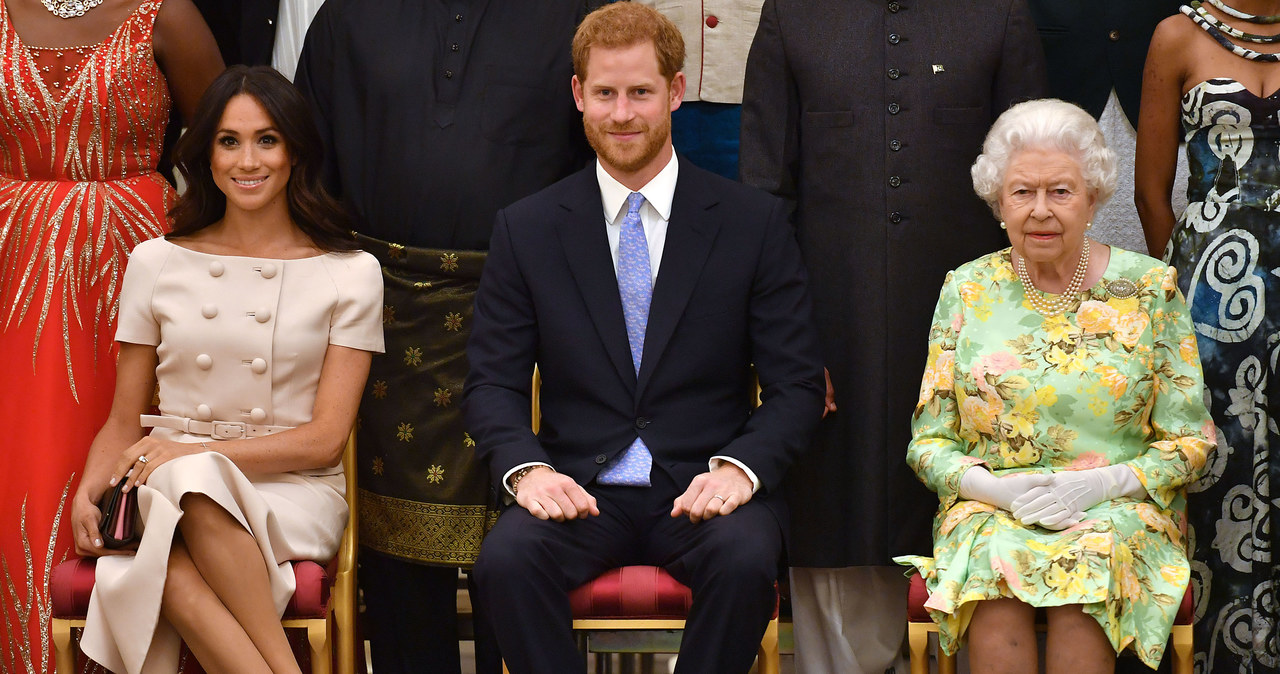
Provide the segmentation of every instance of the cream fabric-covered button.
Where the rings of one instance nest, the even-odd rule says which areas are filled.
[[[267,413],[261,408],[253,408],[250,412],[250,419],[253,423],[257,423],[259,424],[265,422],[267,418]]]
[[[266,372],[267,368],[267,363],[264,358],[254,358],[251,363],[251,370],[257,374],[262,374]]]
[[[210,407],[206,404],[199,404],[196,409],[197,420],[208,421],[212,419],[212,412]]]
[[[196,363],[199,368],[203,370],[209,370],[213,363],[211,356],[201,353],[196,358]]]
[[[217,316],[218,312],[217,306],[210,303],[202,305],[201,310],[202,316],[207,319],[211,319]]]
[[[209,272],[212,277],[219,277],[224,274],[225,269],[224,264],[220,261],[212,261],[209,266]]]
[[[266,323],[271,319],[272,313],[270,309],[265,307],[257,310],[254,313],[255,320],[260,323]]]
[[[271,263],[266,263],[262,265],[260,272],[263,279],[272,279],[277,273],[277,268],[275,264]]]

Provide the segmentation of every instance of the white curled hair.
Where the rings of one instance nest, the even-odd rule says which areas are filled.
[[[1005,172],[1013,155],[1023,150],[1034,148],[1063,151],[1076,157],[1087,189],[1094,193],[1098,208],[1106,203],[1115,192],[1117,170],[1114,152],[1107,147],[1101,129],[1091,115],[1076,105],[1057,99],[1039,99],[1016,104],[1000,115],[984,139],[982,151],[970,169],[975,193],[989,205],[996,217],[1000,219],[999,200]]]

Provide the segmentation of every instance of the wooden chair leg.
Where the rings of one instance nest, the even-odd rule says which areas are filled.
[[[353,674],[357,671],[363,671],[363,663],[357,668],[357,658],[355,617],[348,607],[354,607],[355,603],[351,603],[339,607],[336,602],[330,618],[333,629],[331,633],[335,635],[334,649],[337,654],[337,663],[336,668],[337,674]]]
[[[758,663],[757,668],[758,674],[780,674],[779,635],[778,637],[779,623],[778,618],[773,618],[768,624],[760,645],[758,653]]]
[[[922,623],[908,622],[908,639],[911,674],[929,674],[928,636],[930,631],[929,625]]]
[[[937,653],[938,668],[939,674],[956,674],[957,669],[956,658],[954,654],[948,654],[944,653],[940,644]]]
[[[310,648],[311,660],[311,674],[332,674],[332,651],[329,637],[328,624],[326,620],[314,620],[307,623],[307,635]]]
[[[75,670],[76,649],[72,638],[73,629],[69,621],[53,619],[51,629],[55,652],[55,674],[73,674]]]
[[[1194,653],[1193,642],[1193,629],[1191,625],[1174,625],[1171,634],[1173,648],[1173,657],[1172,668],[1173,674],[1192,674]]]

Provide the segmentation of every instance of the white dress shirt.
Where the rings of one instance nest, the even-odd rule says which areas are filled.
[[[646,199],[639,210],[648,247],[652,277],[655,284],[658,278],[679,170],[677,158],[674,152],[667,165],[648,183],[637,191]],[[603,217],[615,274],[617,270],[621,223],[626,214],[626,201],[632,191],[612,177],[597,160],[596,171],[603,207]],[[752,481],[753,493],[760,488],[760,481],[754,472],[739,460],[725,456],[713,456],[709,462],[709,469],[713,470],[719,466],[721,461],[727,461],[741,468]],[[503,486],[511,497],[515,495],[510,486],[510,477],[516,472],[529,466],[548,465],[540,462],[531,462],[515,466],[503,476]]]
[[[678,174],[678,163],[674,152],[668,163],[652,180],[638,191],[646,199],[639,210],[649,253],[652,279],[656,282],[661,262]],[[596,173],[601,193],[604,219],[615,275],[617,271],[621,224],[626,214],[626,201],[632,191],[613,178],[597,160]]]

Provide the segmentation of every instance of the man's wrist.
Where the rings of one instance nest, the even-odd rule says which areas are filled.
[[[518,495],[518,491],[521,480],[531,472],[538,469],[543,468],[550,469],[550,467],[544,464],[533,464],[516,470],[509,478],[509,485],[512,495]]]
[[[725,464],[738,468],[751,483],[751,489],[753,494],[759,491],[762,485],[757,475],[744,463],[734,458],[722,455],[715,455],[709,461],[709,470],[713,471]]]

